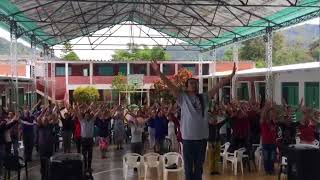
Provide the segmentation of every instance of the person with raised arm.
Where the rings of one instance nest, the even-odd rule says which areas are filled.
[[[302,106],[302,110],[303,116],[298,127],[298,130],[300,133],[299,137],[302,144],[313,144],[316,139],[316,123],[317,121],[315,117],[314,116],[313,110],[311,108],[304,106]]]
[[[79,119],[81,127],[81,137],[82,153],[84,158],[85,164],[85,171],[91,175],[93,170],[92,170],[91,166],[92,162],[93,144],[94,144],[93,138],[94,134],[94,125],[96,118],[100,112],[101,111],[100,107],[95,109],[97,110],[93,111],[93,103],[91,103],[88,108],[84,106],[86,105],[76,106],[75,112],[75,116]],[[81,107],[85,110],[84,111],[80,111],[80,107]],[[80,113],[83,112],[85,113]]]
[[[58,123],[58,117],[57,112],[53,110],[48,106],[46,106],[41,110],[41,114],[37,117],[37,122],[39,134],[39,150],[40,156],[41,174],[41,178],[42,180],[46,180],[48,177],[48,168],[49,158],[53,155],[54,145],[54,137],[53,130],[56,123]]]
[[[206,149],[207,145],[207,140],[209,135],[208,116],[208,105],[209,99],[211,99],[218,93],[219,89],[230,82],[236,71],[236,65],[234,64],[233,70],[230,76],[221,81],[212,89],[208,93],[200,94],[198,92],[198,80],[193,78],[187,79],[185,86],[185,91],[180,90],[177,86],[172,83],[164,74],[160,72],[159,67],[155,60],[152,64],[152,68],[157,72],[163,82],[167,85],[170,92],[176,99],[177,97],[177,102],[181,109],[181,130],[183,142],[183,153],[185,165],[184,164],[186,180],[201,180],[203,171],[203,165],[205,158]]]
[[[264,167],[266,174],[270,175],[274,174],[274,163],[276,159],[276,154],[277,134],[276,113],[274,106],[271,102],[267,102],[262,110],[261,115],[261,138],[262,142],[263,154]]]
[[[114,140],[117,147],[115,148],[118,150],[122,150],[123,148],[123,144],[126,137],[126,132],[124,118],[124,111],[122,107],[120,106],[118,106],[115,111],[115,112],[112,117],[113,117],[113,122],[114,136]]]
[[[71,151],[71,142],[74,125],[74,119],[71,113],[71,112],[68,111],[63,114],[62,111],[62,110],[67,109],[64,107],[63,109],[59,109],[59,113],[60,119],[62,123],[62,129],[63,145],[64,153],[70,153]]]

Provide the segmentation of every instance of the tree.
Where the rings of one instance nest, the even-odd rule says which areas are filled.
[[[228,48],[225,52],[223,58],[224,60],[231,61],[233,60],[233,52],[232,48]]]
[[[76,53],[72,50],[72,46],[69,41],[63,43],[63,48],[61,58],[65,60],[71,61],[80,60],[80,59]]]
[[[320,39],[317,40],[312,42],[309,46],[309,52],[312,57],[316,60],[320,61]]]
[[[116,50],[112,57],[115,60],[121,60],[119,61],[128,60],[143,60],[147,61],[154,60],[167,60],[170,58],[168,53],[160,46],[156,46],[150,49],[150,48],[145,45],[128,44],[128,49],[130,50]]]
[[[98,100],[100,95],[97,89],[93,87],[88,86],[86,87],[79,87],[74,90],[73,95],[74,98],[76,102],[83,103],[88,103],[93,102]]]
[[[280,32],[274,33],[273,40],[273,56],[272,54],[273,65],[277,66],[280,65],[284,65],[297,63],[310,62],[318,55],[320,55],[316,53],[320,51],[317,50],[317,43],[313,44],[313,46],[309,50],[303,47],[302,38],[303,37],[299,37],[297,41],[293,44],[289,44],[285,39],[284,35]],[[256,67],[260,68],[262,67],[266,67],[266,53],[265,55],[266,49],[266,44],[261,36],[257,38],[252,39],[242,42],[241,46],[239,50],[239,60],[251,60],[256,62]],[[229,60],[233,59],[232,49],[228,49],[224,55],[224,59]]]
[[[154,91],[152,95],[156,99],[159,101],[162,98],[164,102],[171,102],[174,98],[169,92],[169,90],[162,80],[159,80],[154,83]],[[184,90],[183,89],[187,80],[192,77],[192,72],[186,69],[187,68],[181,68],[183,69],[179,69],[178,73],[175,75],[169,78],[180,90]]]
[[[135,89],[138,88],[133,85],[129,85],[127,82],[127,80],[126,76],[125,76],[120,73],[121,74],[119,74],[113,78],[111,85],[112,83],[112,88],[119,91],[130,91]]]
[[[80,59],[76,53],[72,51],[70,52],[63,57],[64,60],[73,61],[75,61],[80,60]]]
[[[239,54],[241,60],[252,60],[256,62],[261,61],[259,62],[264,61],[265,53],[265,44],[262,38],[260,37],[261,38],[257,38],[250,40],[242,42],[242,45],[240,49]]]

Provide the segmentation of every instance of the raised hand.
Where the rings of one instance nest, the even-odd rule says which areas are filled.
[[[237,70],[237,67],[235,62],[234,61],[233,70],[231,74],[231,76],[232,78],[235,74]]]

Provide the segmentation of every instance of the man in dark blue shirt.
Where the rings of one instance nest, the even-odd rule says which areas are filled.
[[[163,154],[164,152],[164,142],[166,135],[167,137],[168,131],[168,121],[164,114],[162,110],[159,110],[156,117],[155,118],[153,123],[155,130],[155,137],[157,146],[160,148],[160,152],[158,153]]]

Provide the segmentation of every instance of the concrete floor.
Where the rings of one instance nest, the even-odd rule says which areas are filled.
[[[92,167],[94,168],[93,174],[94,180],[123,180],[122,161],[122,156],[128,151],[128,146],[125,150],[117,151],[113,148],[115,147],[110,147],[109,151],[107,154],[107,159],[101,159],[99,151],[97,147],[95,147]],[[225,174],[218,176],[212,176],[207,172],[206,167],[203,177],[204,180],[274,180],[277,178],[274,176],[266,176],[262,173],[252,172],[249,173],[245,168],[244,176],[240,175],[236,176],[232,175],[231,169],[229,164],[229,168]],[[35,157],[35,161],[29,164],[29,180],[40,180],[40,167],[39,162]],[[157,175],[156,170],[151,170],[148,176],[148,180],[158,179]],[[128,180],[138,179],[137,173],[132,172],[134,171],[129,171]],[[169,180],[173,180],[178,179],[174,174],[169,174]],[[25,174],[23,171],[21,175],[21,180],[25,180]],[[15,180],[18,179],[16,175],[13,174],[11,180]],[[161,176],[159,179],[163,179]]]

